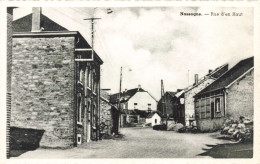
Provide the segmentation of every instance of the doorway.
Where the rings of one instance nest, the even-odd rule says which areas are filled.
[[[214,119],[215,110],[214,107],[214,102],[211,102],[211,119]]]

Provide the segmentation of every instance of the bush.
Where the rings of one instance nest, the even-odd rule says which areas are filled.
[[[244,117],[240,117],[240,119],[239,121],[235,120],[226,120],[222,128],[220,133],[223,135],[227,135],[230,138],[235,140],[239,142],[252,142],[253,140],[253,121],[248,119],[244,119]]]

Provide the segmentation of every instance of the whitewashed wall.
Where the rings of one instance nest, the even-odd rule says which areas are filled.
[[[136,109],[141,110],[148,110],[148,104],[151,104],[151,109],[152,111],[156,111],[157,107],[157,103],[155,99],[154,98],[150,96],[148,92],[137,92],[128,102],[128,108],[129,110],[133,110],[134,108],[134,103],[137,103],[136,108]]]

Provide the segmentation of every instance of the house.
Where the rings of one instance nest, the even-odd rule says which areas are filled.
[[[43,15],[40,8],[33,8],[32,13],[13,22],[13,49],[11,73],[11,120],[10,124],[11,128],[10,134],[13,139],[18,137],[17,129],[27,133],[23,135],[32,137],[25,139],[19,137],[20,143],[26,140],[26,145],[29,145],[28,141],[39,138],[39,146],[50,147],[65,147],[76,146],[81,143],[99,139],[100,105],[100,67],[103,62],[88,43],[84,37],[77,31],[70,31]],[[40,131],[39,136],[35,137],[33,131]]]
[[[177,91],[175,92],[168,92],[170,91],[165,92],[165,93],[159,101],[158,104],[158,111],[163,114],[161,115],[168,120],[173,120],[177,123],[181,123],[184,124],[184,90],[182,89],[177,89]]]
[[[195,116],[197,123],[198,128],[202,131],[213,131],[221,128],[225,119],[228,118],[238,120],[241,115],[250,119],[253,119],[254,105],[254,59],[255,58],[252,57],[242,60],[233,67],[219,78],[211,84],[201,91],[195,95]]]
[[[184,91],[186,90],[182,89],[178,89],[176,94],[175,95],[175,100],[174,107],[173,118],[176,123],[180,123],[184,125],[185,121],[185,115],[184,100]]]
[[[218,78],[224,73],[228,70],[228,64],[225,64],[215,69],[214,71],[210,70],[209,70],[208,74],[203,77],[199,79],[198,76],[198,74],[195,74],[195,83],[187,88],[186,89],[184,93],[184,97],[185,101],[184,100],[185,110],[185,125],[188,126],[192,124],[196,124],[195,121],[195,115],[194,100],[194,96],[203,89],[207,86],[213,82]]]
[[[131,123],[136,123],[142,124],[140,123],[145,123],[145,119],[148,113],[152,111],[156,111],[157,103],[156,99],[147,91],[141,88],[140,84],[137,89],[136,88],[128,90],[121,92],[120,97],[121,120],[119,124],[124,125]],[[110,103],[113,104],[119,104],[119,93],[117,93],[110,96]]]
[[[158,125],[160,125],[162,120],[162,117],[159,112],[151,112],[146,118],[146,124],[151,124],[151,126]]]
[[[176,99],[175,95],[177,92],[166,91],[165,93],[158,102],[157,110],[161,112],[163,116],[168,117],[173,117],[174,105],[174,103]]]

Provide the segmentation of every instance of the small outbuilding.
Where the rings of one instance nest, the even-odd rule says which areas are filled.
[[[151,124],[151,126],[157,125],[161,124],[162,120],[162,116],[159,116],[161,115],[157,112],[153,112],[149,114],[146,119],[146,124],[152,123]]]

